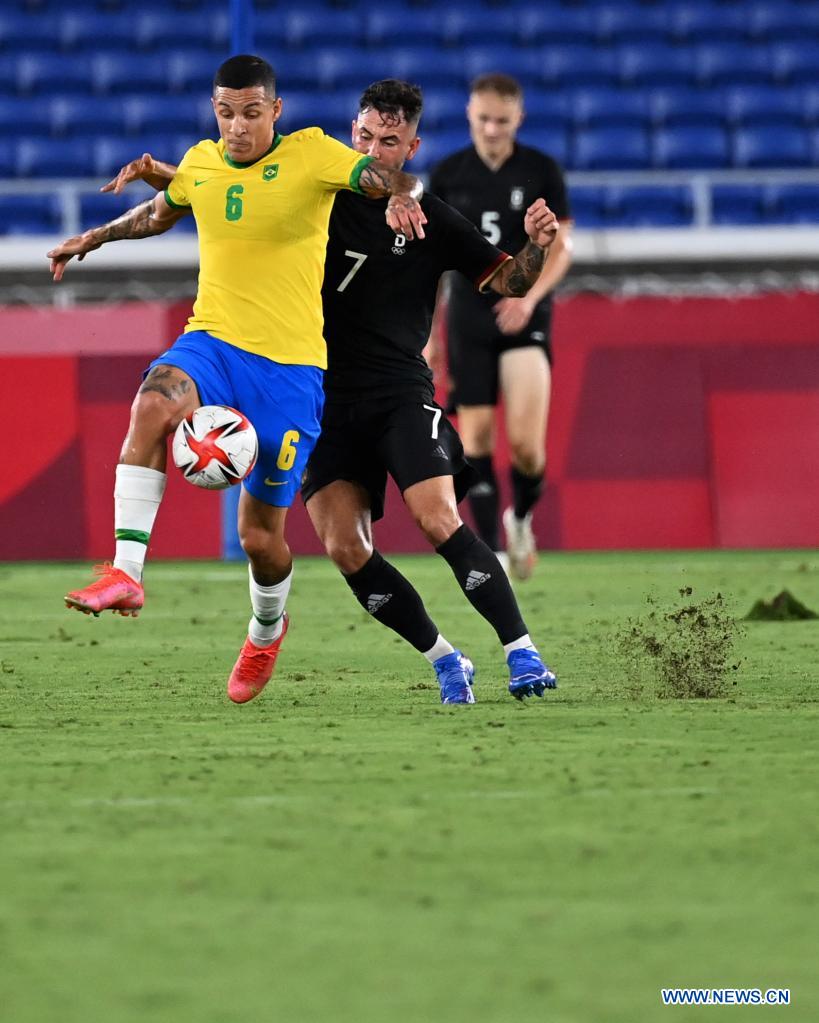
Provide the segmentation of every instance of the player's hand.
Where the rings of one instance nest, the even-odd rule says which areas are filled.
[[[509,297],[503,298],[494,305],[493,310],[499,330],[505,335],[515,335],[524,330],[528,324],[534,311],[534,303],[526,296],[521,298]]]
[[[445,369],[445,361],[443,355],[443,349],[438,337],[434,323],[433,328],[426,345],[422,352],[422,356],[425,360],[432,371],[434,380],[437,382],[441,379]]]
[[[559,224],[556,216],[548,207],[542,198],[538,198],[527,210],[524,219],[524,228],[531,241],[544,249],[549,247],[554,240],[559,229]]]
[[[47,257],[51,260],[50,269],[54,281],[58,283],[62,278],[66,267],[71,258],[77,256],[81,262],[87,253],[99,248],[102,242],[96,240],[92,231],[88,231],[83,234],[71,237],[58,245],[47,253]]]
[[[123,167],[113,179],[100,188],[100,192],[111,192],[118,195],[131,182],[137,180],[144,181],[157,191],[164,189],[173,178],[174,170],[168,165],[154,159],[148,152],[141,157],[130,162]]]
[[[427,222],[427,218],[422,209],[419,201],[406,194],[395,194],[389,197],[386,213],[386,221],[388,225],[395,233],[404,235],[407,240],[424,239],[425,235],[423,225]]]

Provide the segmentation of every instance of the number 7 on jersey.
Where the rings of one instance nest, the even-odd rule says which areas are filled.
[[[337,292],[343,292],[347,287],[366,259],[368,255],[350,250],[345,250],[345,255],[353,259],[355,263],[348,273],[337,287]]]

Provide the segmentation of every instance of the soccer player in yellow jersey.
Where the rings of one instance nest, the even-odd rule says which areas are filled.
[[[99,566],[95,583],[67,594],[66,605],[94,615],[104,610],[135,616],[143,604],[142,575],[147,546],[166,482],[166,439],[184,417],[203,404],[225,404],[242,410],[255,425],[261,448],[256,466],[244,482],[239,508],[239,536],[250,563],[251,618],[247,637],[228,681],[231,700],[243,704],[258,694],[270,678],[287,625],[285,605],[292,578],[292,559],[285,537],[286,512],[298,490],[303,468],[318,436],[323,403],[322,378],[327,356],[322,335],[321,290],[330,211],[335,194],[344,188],[388,199],[385,230],[423,239],[426,218],[419,203],[423,191],[418,179],[356,152],[312,127],[283,137],[274,129],[282,108],[272,67],[259,57],[244,55],[230,58],[216,72],[212,99],[221,138],[191,147],[166,190],[111,222],[64,241],[48,253],[55,282],[60,280],[71,257],[82,257],[109,241],[161,234],[191,211],[197,220],[200,256],[199,286],[193,313],[181,337],[150,365],[135,398],[115,480],[115,557],[113,565]]]

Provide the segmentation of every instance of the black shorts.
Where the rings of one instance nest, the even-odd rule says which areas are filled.
[[[476,479],[475,471],[465,458],[460,438],[441,408],[433,402],[409,397],[371,407],[365,401],[360,404],[329,404],[325,407],[319,439],[311,455],[302,479],[301,493],[305,503],[322,488],[339,479],[360,483],[369,492],[372,521],[383,517],[387,476],[392,476],[402,493],[410,486],[427,479],[448,475],[453,476],[457,501],[461,500]]]
[[[552,354],[550,335],[551,329],[551,309],[549,305],[537,305],[528,326],[517,335],[506,335],[499,331],[491,306],[486,303],[471,303],[466,307],[451,310],[448,319],[448,364],[451,387],[449,402],[450,409],[460,406],[496,405],[499,391],[499,362],[501,354],[510,350],[534,346],[543,349],[551,366]]]

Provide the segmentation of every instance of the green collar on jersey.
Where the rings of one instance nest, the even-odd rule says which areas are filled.
[[[268,150],[260,156],[254,160],[249,162],[244,162],[234,161],[228,154],[226,148],[223,154],[223,159],[230,167],[238,169],[244,169],[254,165],[274,151],[284,137],[280,134],[275,132],[272,144]]]

